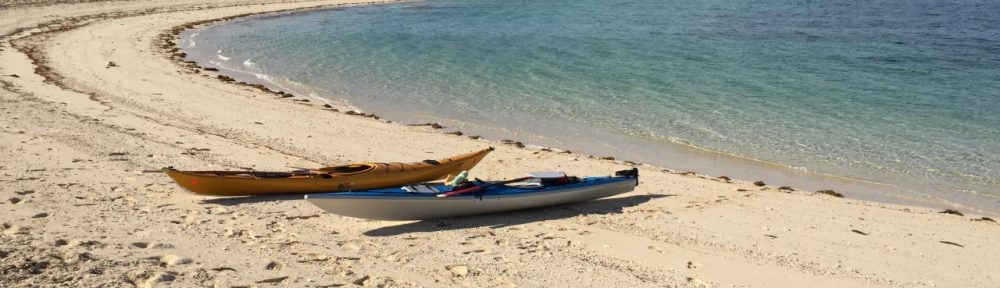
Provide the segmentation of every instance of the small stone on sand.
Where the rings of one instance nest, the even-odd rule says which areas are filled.
[[[352,282],[352,283],[356,285],[363,286],[371,279],[371,277],[366,275]]]
[[[282,269],[285,265],[283,263],[276,261],[270,261],[270,262],[266,264],[265,269],[268,270],[278,270]]]
[[[469,272],[469,268],[465,265],[453,265],[446,268],[455,276],[461,277],[466,276]]]

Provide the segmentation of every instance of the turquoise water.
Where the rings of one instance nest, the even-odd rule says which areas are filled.
[[[255,75],[263,82],[314,95],[402,122],[438,121],[463,132],[557,147],[682,169],[810,189],[835,188],[850,196],[879,198],[889,196],[950,203],[983,210],[1000,211],[1000,20],[1000,1],[803,1],[780,3],[769,1],[562,1],[506,1],[442,0],[253,17],[186,33],[185,48],[199,62],[243,75]]]

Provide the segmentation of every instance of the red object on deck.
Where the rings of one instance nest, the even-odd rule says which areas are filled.
[[[442,194],[438,194],[438,197],[446,197],[455,196],[467,193],[474,192],[481,190],[482,190],[482,186],[476,186],[468,188],[465,189],[447,192]]]

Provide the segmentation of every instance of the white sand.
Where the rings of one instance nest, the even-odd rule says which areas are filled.
[[[189,22],[241,14],[336,4],[343,1],[272,3],[264,1],[216,1],[207,6],[191,0],[14,5],[0,8],[0,177],[0,287],[72,286],[289,286],[334,287],[338,285],[526,287],[1000,287],[1000,224],[919,208],[880,204],[752,185],[752,179],[730,183],[707,176],[676,174],[641,165],[642,183],[635,192],[619,197],[570,206],[450,220],[414,222],[367,221],[327,214],[296,197],[246,198],[209,198],[184,193],[163,174],[141,172],[170,165],[187,169],[271,169],[362,161],[405,161],[429,159],[495,146],[499,147],[472,174],[482,178],[510,178],[532,170],[563,170],[576,175],[605,174],[630,167],[622,163],[442,134],[446,130],[407,126],[330,111],[314,101],[307,103],[216,80],[212,72],[198,72],[172,60],[158,40],[162,33]],[[120,67],[105,68],[110,60]]]

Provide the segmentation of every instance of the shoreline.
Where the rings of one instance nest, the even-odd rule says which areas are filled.
[[[265,169],[363,161],[420,160],[494,145],[498,149],[472,172],[483,177],[512,177],[531,170],[558,169],[577,175],[602,175],[631,165],[543,148],[442,134],[441,130],[385,123],[371,116],[353,115],[251,86],[220,84],[217,75],[174,61],[159,44],[163,34],[188,23],[242,14],[350,3],[346,1],[312,1],[288,3],[230,2],[206,5],[191,1],[150,1],[137,3],[62,3],[76,9],[44,9],[33,5],[0,12],[0,53],[0,116],[0,173],[4,182],[0,235],[1,267],[10,268],[0,281],[13,287],[60,283],[90,286],[123,282],[142,287],[167,285],[324,286],[328,285],[445,286],[676,286],[685,287],[748,286],[795,287],[807,281],[817,287],[869,286],[886,287],[936,286],[991,287],[1000,279],[983,278],[1000,265],[980,256],[1000,253],[990,237],[1000,230],[1000,225],[975,215],[959,216],[924,208],[845,199],[641,165],[641,184],[634,193],[587,203],[503,214],[419,222],[366,221],[327,214],[296,197],[211,198],[185,194],[163,175],[142,171],[168,165],[189,169],[217,167]],[[39,37],[19,36],[47,23],[79,24],[70,17],[92,16],[85,25],[57,28]]]
[[[991,195],[959,195],[949,198],[903,187],[891,183],[856,178],[828,173],[799,170],[789,165],[718,151],[682,142],[656,143],[650,140],[637,138],[624,143],[605,143],[611,145],[628,145],[637,149],[644,149],[663,144],[671,156],[679,156],[686,165],[680,166],[704,166],[697,168],[687,167],[680,170],[663,165],[668,160],[654,161],[660,163],[646,163],[636,160],[639,154],[622,157],[613,152],[600,155],[583,153],[574,153],[590,159],[609,160],[616,163],[631,165],[648,165],[651,170],[690,172],[709,178],[719,177],[734,178],[740,181],[751,182],[762,181],[778,187],[792,187],[805,186],[814,191],[832,190],[842,192],[849,198],[895,205],[909,205],[932,209],[957,209],[995,217],[1000,216],[1000,210],[987,210],[983,207],[973,205],[980,200],[992,200]],[[217,78],[225,83],[241,85],[255,88],[297,101],[304,101],[293,97],[298,96],[330,105],[325,108],[377,119],[387,123],[402,120],[385,118],[347,103],[347,99],[333,95],[304,95],[300,89],[291,89],[275,80],[261,79],[259,74],[223,66],[211,60],[209,55],[204,55],[200,58],[192,58],[181,44],[193,33],[211,26],[224,25],[262,18],[284,17],[293,13],[307,13],[319,11],[347,9],[358,6],[341,6],[336,7],[318,7],[241,15],[188,23],[171,29],[172,39],[161,39],[163,45],[173,47],[165,54],[183,67],[205,70],[218,74]],[[418,120],[412,123],[458,124],[465,129],[470,128],[475,137],[495,141],[521,143],[541,149],[554,149],[560,151],[588,151],[577,147],[561,147],[519,139],[526,137],[537,140],[544,140],[535,133],[520,131],[506,132],[509,128],[479,125],[461,120],[431,115]],[[381,107],[377,113],[406,110],[399,107]],[[457,130],[443,126],[449,133],[468,134],[469,130]],[[715,165],[698,164],[691,165],[695,162],[723,162]],[[393,1],[377,5],[388,5],[413,1]],[[614,135],[602,134],[603,138],[610,138]],[[700,168],[706,168],[707,173],[700,173]],[[274,77],[278,75],[262,75],[266,77]],[[568,143],[558,139],[554,142]],[[757,179],[746,177],[757,175]]]

